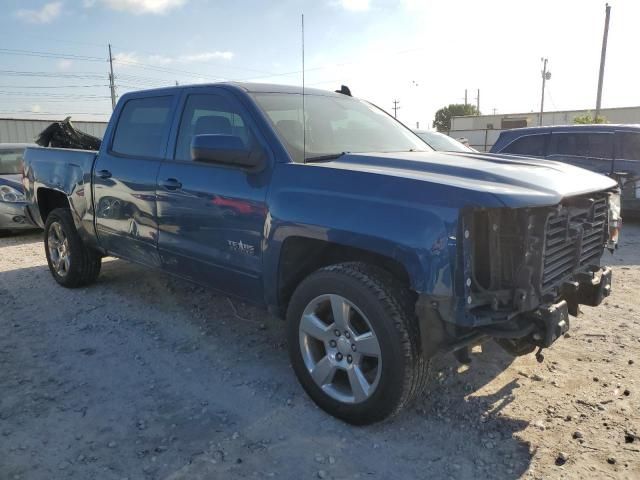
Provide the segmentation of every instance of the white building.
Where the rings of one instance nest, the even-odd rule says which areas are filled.
[[[33,119],[0,118],[0,143],[33,143],[38,135],[42,131],[53,122],[53,120]],[[72,121],[72,124],[78,129],[84,132],[102,139],[107,126],[107,122],[89,121]]]
[[[451,129],[448,134],[455,139],[466,138],[472,147],[481,151],[489,151],[497,139],[501,131],[514,128],[539,126],[539,112],[453,117],[451,121]],[[600,115],[604,117],[608,123],[621,124],[640,124],[640,107],[622,107],[620,108],[610,108],[602,109]],[[574,118],[589,113],[593,116],[593,110],[572,110],[568,111],[544,112],[542,122],[543,126],[560,125],[570,125],[574,123]]]

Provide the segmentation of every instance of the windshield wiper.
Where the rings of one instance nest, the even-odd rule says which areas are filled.
[[[305,163],[314,162],[318,162],[334,160],[339,158],[347,153],[348,152],[342,152],[340,153],[336,153],[317,156],[311,157],[309,157],[305,159]]]

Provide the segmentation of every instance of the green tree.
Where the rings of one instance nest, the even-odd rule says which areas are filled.
[[[594,119],[590,111],[585,114],[574,117],[573,122],[575,124],[599,124],[608,123],[605,117],[599,115],[597,119]]]
[[[480,113],[474,105],[468,104],[451,104],[440,109],[436,112],[434,121],[432,126],[440,132],[448,132],[451,127],[451,118],[454,116],[463,116],[480,115]]]

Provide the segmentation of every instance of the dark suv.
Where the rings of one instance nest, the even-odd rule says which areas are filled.
[[[615,178],[623,188],[623,210],[627,213],[640,214],[640,125],[592,125],[557,126],[524,128],[503,131],[491,149],[491,153],[499,153],[540,157],[577,166]]]

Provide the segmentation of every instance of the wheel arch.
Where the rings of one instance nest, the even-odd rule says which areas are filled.
[[[308,275],[321,268],[333,264],[356,261],[374,265],[390,273],[403,285],[412,290],[418,289],[422,281],[419,267],[420,263],[409,251],[403,251],[399,248],[380,251],[372,248],[362,248],[361,245],[371,245],[375,242],[364,243],[352,236],[353,243],[331,240],[308,236],[292,235],[281,241],[274,275],[269,277],[276,280],[273,285],[265,282],[266,299],[268,304],[276,307],[276,313],[283,315],[289,300],[298,284]]]
[[[36,196],[38,209],[43,226],[45,224],[50,213],[57,208],[63,208],[71,210],[69,200],[67,194],[61,191],[50,188],[42,187],[37,190]]]

